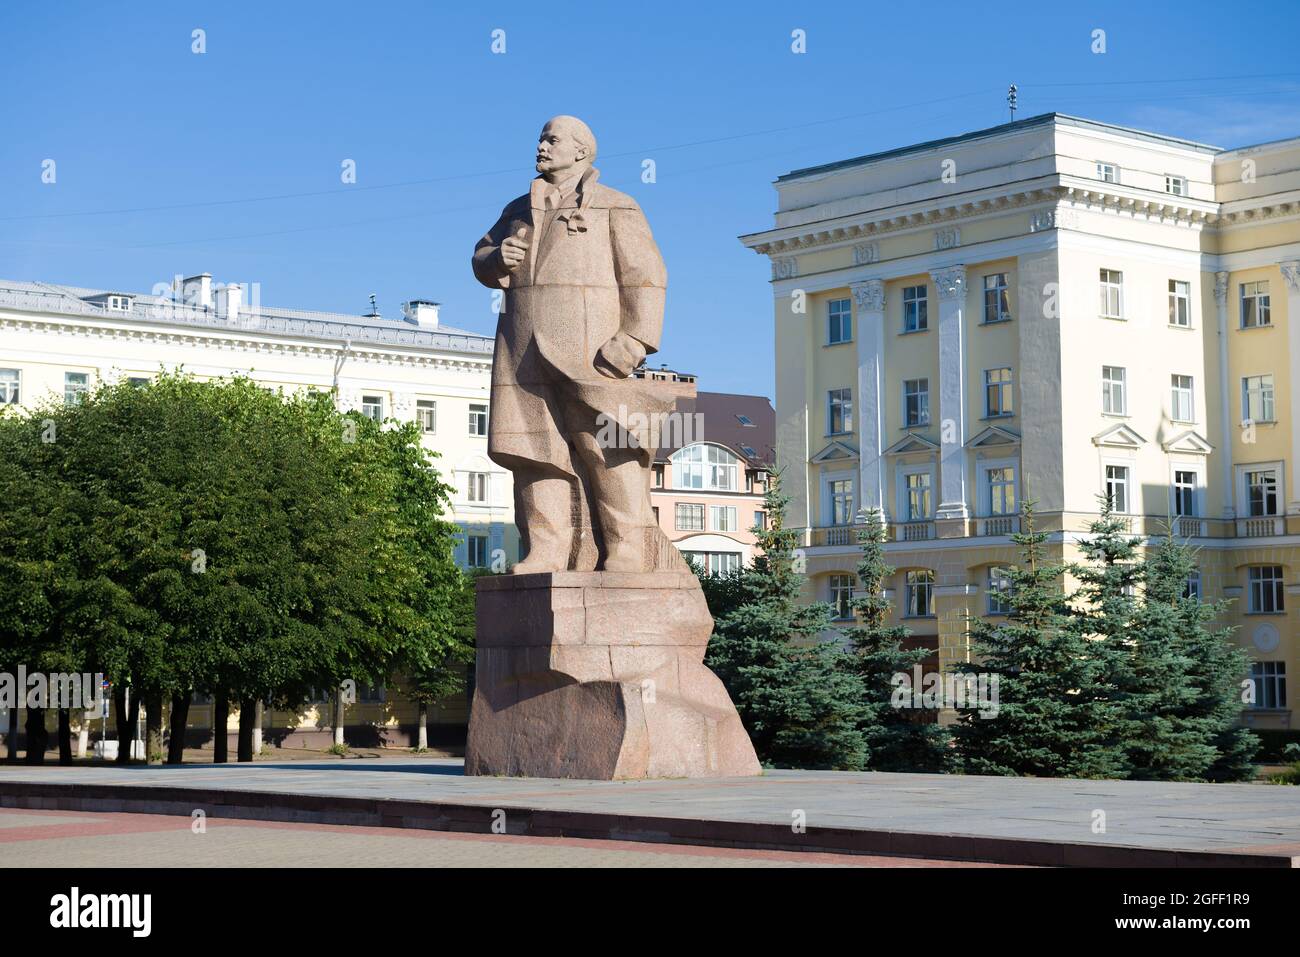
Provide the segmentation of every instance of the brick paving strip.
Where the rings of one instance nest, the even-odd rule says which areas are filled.
[[[984,864],[890,857],[643,843],[624,841],[475,834],[377,827],[213,818],[206,822],[209,830],[256,830],[376,839],[367,843],[376,862],[393,864],[391,842],[427,841],[446,847],[449,843],[468,845],[450,852],[415,852],[422,866],[475,865],[481,857],[479,845],[492,844],[512,862],[524,866],[551,866],[564,860],[567,852],[586,852],[576,863],[611,863],[617,866],[654,866],[665,861],[675,866],[813,866],[885,868],[908,867],[980,867]],[[109,858],[117,866],[151,865],[161,856],[172,866],[204,866],[173,855],[174,842],[161,846],[131,842],[141,853],[123,855],[115,844],[113,851],[96,845],[96,839],[130,835],[191,834],[191,817],[133,813],[91,812],[73,816],[58,811],[0,810],[0,847],[11,845],[0,854],[0,867],[49,865],[56,844],[75,841],[75,848],[67,848],[64,856],[91,867]],[[259,846],[279,855],[275,867],[294,864],[295,847],[270,837],[259,839]],[[20,854],[12,844],[35,844],[31,853]],[[221,861],[221,866],[245,866],[236,858]]]
[[[490,834],[502,811],[508,835],[935,859],[1043,866],[1193,866],[1300,867],[1300,789],[1284,786],[1057,780],[904,774],[774,771],[757,778],[604,782],[462,776],[459,760],[391,759],[377,761],[156,767],[0,767],[0,806],[73,812],[104,811],[183,815],[201,807],[209,817]],[[1105,813],[1105,833],[1093,833],[1098,810]]]

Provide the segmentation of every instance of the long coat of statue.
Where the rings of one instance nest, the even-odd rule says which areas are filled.
[[[497,330],[492,382],[488,456],[505,468],[544,463],[576,476],[565,433],[599,430],[602,421],[626,422],[628,413],[652,415],[671,408],[671,399],[642,379],[608,377],[596,368],[597,351],[620,329],[640,342],[649,354],[658,350],[664,314],[666,270],[643,212],[631,197],[597,183],[598,173],[593,167],[581,178],[575,191],[565,197],[539,176],[529,192],[507,204],[495,226],[477,243],[473,259],[474,274],[485,286],[506,290]],[[504,271],[495,252],[505,238],[522,234],[530,242],[525,262],[512,272]],[[641,447],[646,466],[655,449]]]

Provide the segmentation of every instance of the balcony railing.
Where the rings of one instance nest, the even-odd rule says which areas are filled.
[[[906,542],[923,541],[928,540],[934,537],[934,523],[930,521],[913,521],[890,526],[893,540]]]
[[[1264,537],[1285,534],[1285,521],[1281,516],[1251,517],[1237,520],[1237,534],[1241,537]]]
[[[1011,515],[1005,516],[995,516],[977,519],[977,533],[982,536],[1004,536],[1018,533],[1020,524],[1019,516]]]

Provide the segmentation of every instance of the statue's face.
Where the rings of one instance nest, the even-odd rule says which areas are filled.
[[[575,139],[566,125],[548,123],[544,128],[539,139],[536,157],[536,170],[540,173],[561,173],[571,168],[586,158],[586,148]]]

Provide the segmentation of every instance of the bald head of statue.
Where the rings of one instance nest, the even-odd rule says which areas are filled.
[[[591,166],[596,156],[597,147],[595,138],[590,129],[582,120],[572,116],[562,115],[551,118],[545,125],[539,138],[536,159],[536,169],[549,183],[564,180]]]

